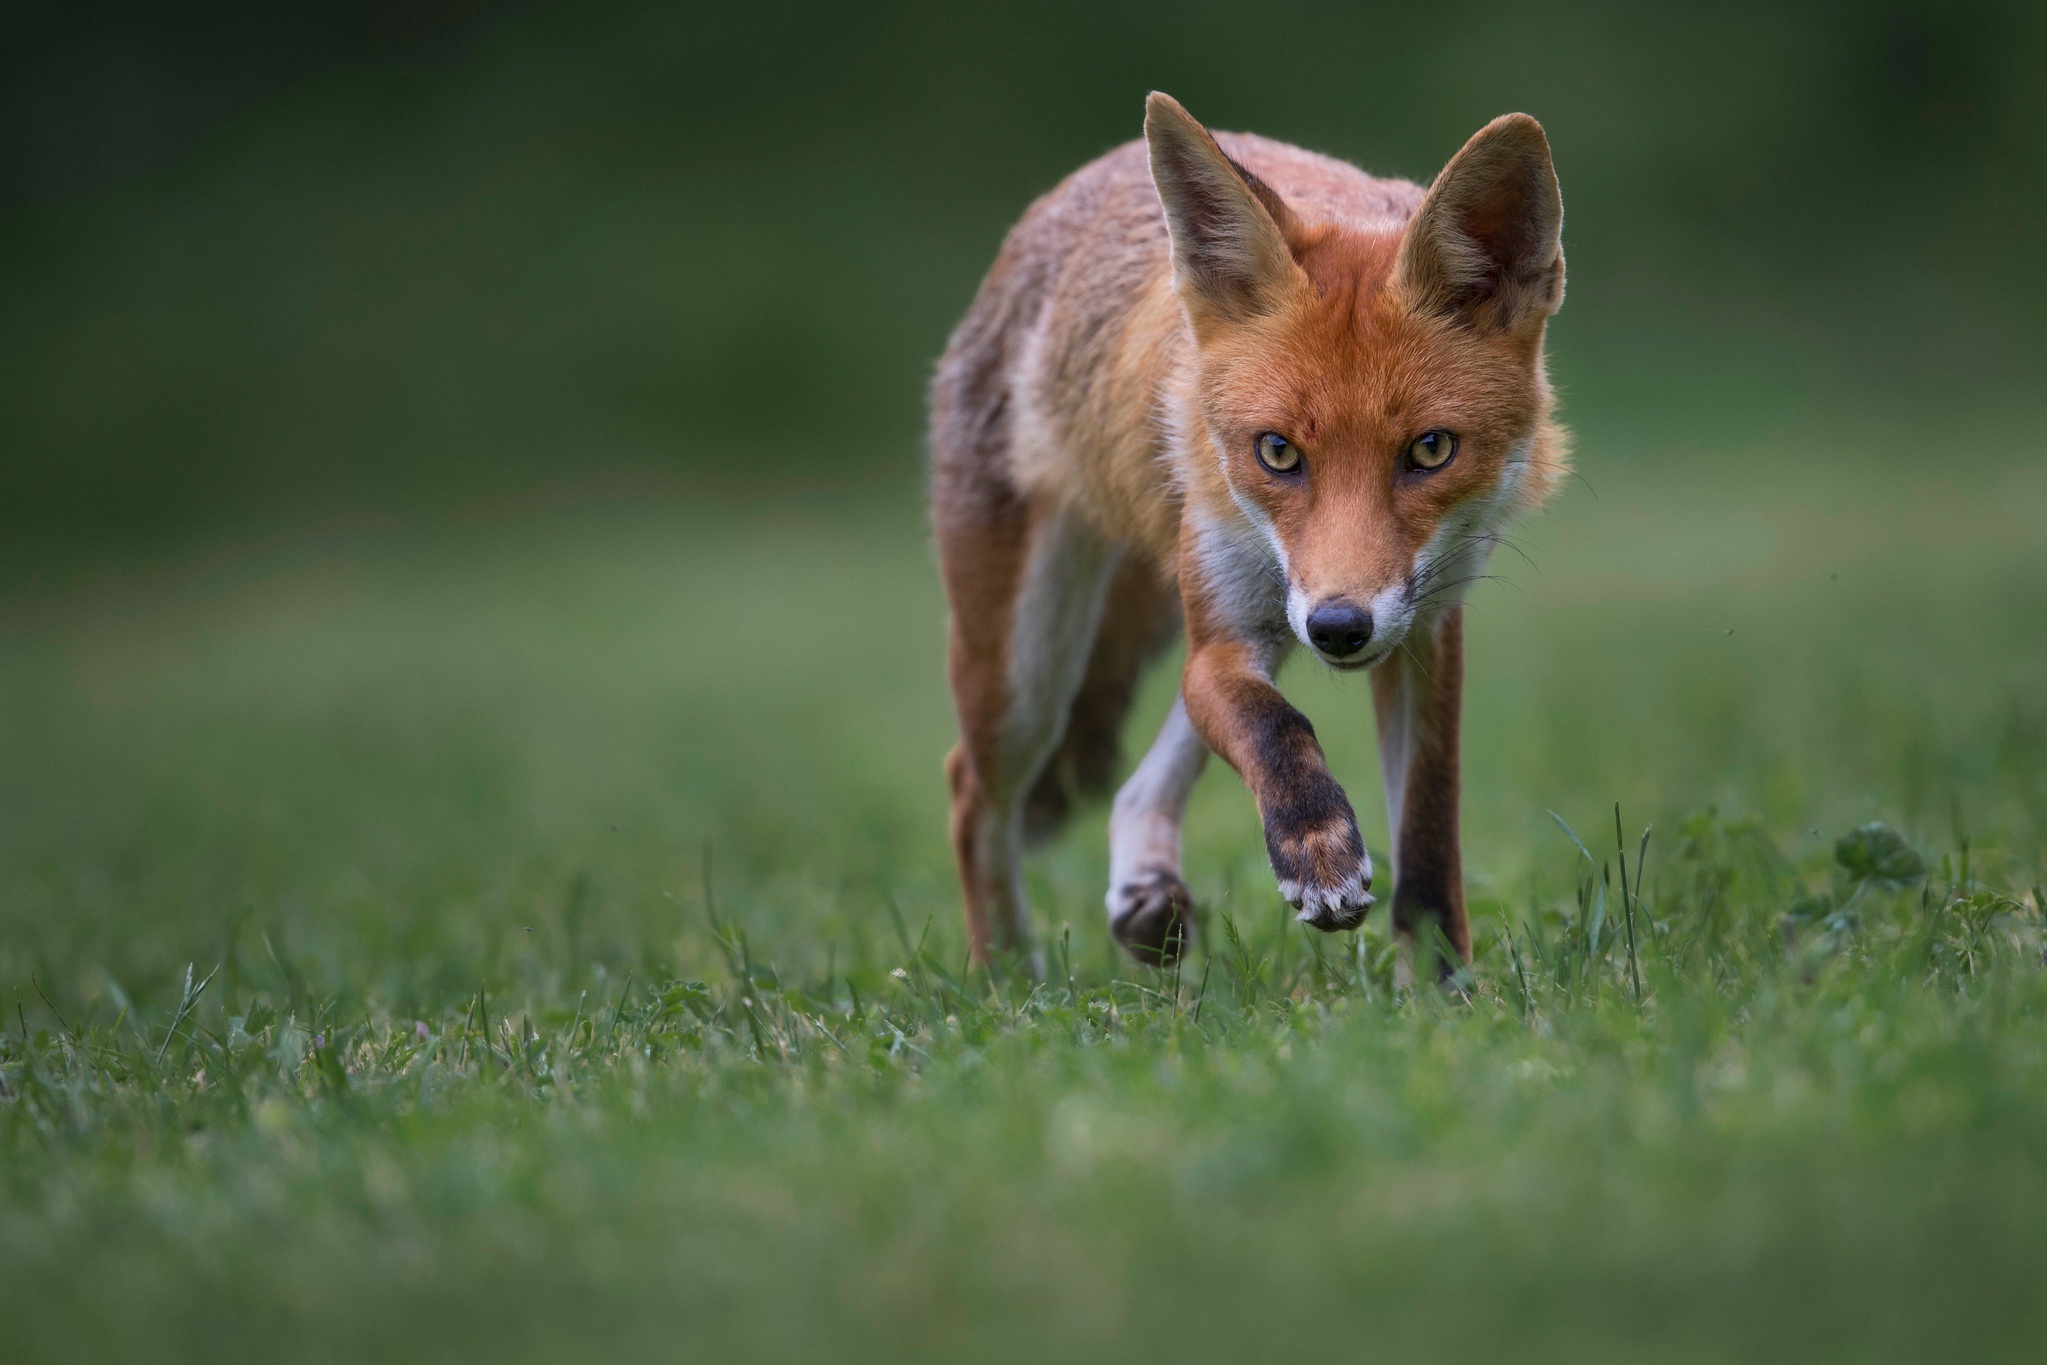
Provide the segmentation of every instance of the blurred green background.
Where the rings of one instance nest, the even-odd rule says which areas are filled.
[[[368,518],[444,519],[472,508],[673,493],[764,499],[805,487],[916,486],[922,389],[931,364],[1011,220],[1062,174],[1138,131],[1143,94],[1164,87],[1216,127],[1254,129],[1424,181],[1488,117],[1533,111],[1551,132],[1566,198],[1570,299],[1554,330],[1557,373],[1590,470],[1818,441],[1849,475],[1882,453],[1934,460],[1969,478],[2038,420],[2047,111],[2041,7],[2019,3],[1435,4],[744,4],[229,3],[10,5],[0,22],[0,535],[46,572],[50,542],[104,547]]]

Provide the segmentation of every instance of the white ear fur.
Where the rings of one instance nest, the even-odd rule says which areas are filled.
[[[1405,287],[1426,307],[1486,329],[1518,327],[1552,314],[1562,303],[1564,268],[1561,246],[1562,204],[1547,140],[1539,122],[1524,114],[1510,114],[1494,120],[1472,137],[1437,177],[1402,242],[1397,274]]]
[[[1240,320],[1269,310],[1299,274],[1285,238],[1293,216],[1273,192],[1227,156],[1210,133],[1170,96],[1154,91],[1147,100],[1145,126],[1151,172],[1168,227],[1176,283],[1191,312],[1209,311],[1227,320]]]

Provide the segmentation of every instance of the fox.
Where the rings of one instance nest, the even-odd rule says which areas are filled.
[[[1021,875],[1024,852],[1059,829],[1078,803],[1116,786],[1121,728],[1143,670],[1185,632],[1181,687],[1155,739],[1110,801],[1108,915],[1111,935],[1139,963],[1168,966],[1186,951],[1199,923],[1182,865],[1181,826],[1191,790],[1212,751],[1239,773],[1255,801],[1276,890],[1302,923],[1327,933],[1358,928],[1373,904],[1374,869],[1350,798],[1331,772],[1313,726],[1274,683],[1297,645],[1330,669],[1367,674],[1376,724],[1393,872],[1391,929],[1407,963],[1426,943],[1443,978],[1471,959],[1459,829],[1465,595],[1513,518],[1543,505],[1569,467],[1545,360],[1545,330],[1564,295],[1561,195],[1545,130],[1528,114],[1505,114],[1474,133],[1426,188],[1259,135],[1211,132],[1168,94],[1150,94],[1141,136],[1086,164],[1032,204],[1012,229],[940,358],[929,391],[931,518],[947,606],[947,671],[960,736],[945,760],[952,838],[973,961],[1036,960]]]

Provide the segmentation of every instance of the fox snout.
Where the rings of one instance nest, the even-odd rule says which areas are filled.
[[[1373,619],[1370,611],[1347,599],[1338,598],[1322,602],[1310,611],[1305,621],[1307,641],[1318,653],[1331,662],[1344,662],[1354,659],[1364,652],[1372,637]]]
[[[1412,596],[1407,583],[1396,583],[1376,592],[1343,592],[1315,595],[1296,586],[1289,591],[1288,618],[1296,637],[1326,665],[1347,671],[1377,665],[1400,646],[1414,620]]]

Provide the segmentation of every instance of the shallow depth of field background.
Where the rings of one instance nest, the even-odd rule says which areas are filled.
[[[0,16],[0,1064],[0,1353],[12,1358],[672,1355],[1250,1354],[1439,1343],[1703,1360],[1925,1353],[2037,1339],[2047,1244],[2038,888],[2047,878],[2047,274],[2047,18],[2025,4],[1425,5],[670,6],[381,4],[40,6]],[[1065,172],[1135,133],[1152,87],[1221,128],[1252,129],[1424,181],[1488,117],[1522,108],[1546,123],[1564,189],[1570,285],[1550,349],[1581,472],[1472,603],[1465,851],[1481,947],[1469,1004],[1390,996],[1383,933],[1312,943],[1278,919],[1250,801],[1215,764],[1190,813],[1187,874],[1216,928],[1179,981],[1118,963],[1101,924],[1102,817],[1089,812],[1031,874],[1053,983],[964,982],[938,762],[953,737],[921,480],[922,385],[1010,221]],[[1560,966],[1531,991],[1509,934],[1584,932],[1583,861],[1556,816],[1606,857],[1618,801],[1632,842],[1649,823],[1647,1003],[1610,933],[1589,986]],[[1379,852],[1386,847],[1365,687],[1297,668],[1283,680],[1314,720]],[[1894,829],[1930,869],[1920,879],[1863,877],[1836,842],[1871,821]],[[1697,923],[1730,914],[1748,929],[1687,959]],[[1170,698],[1170,665],[1142,700],[1133,751]]]

